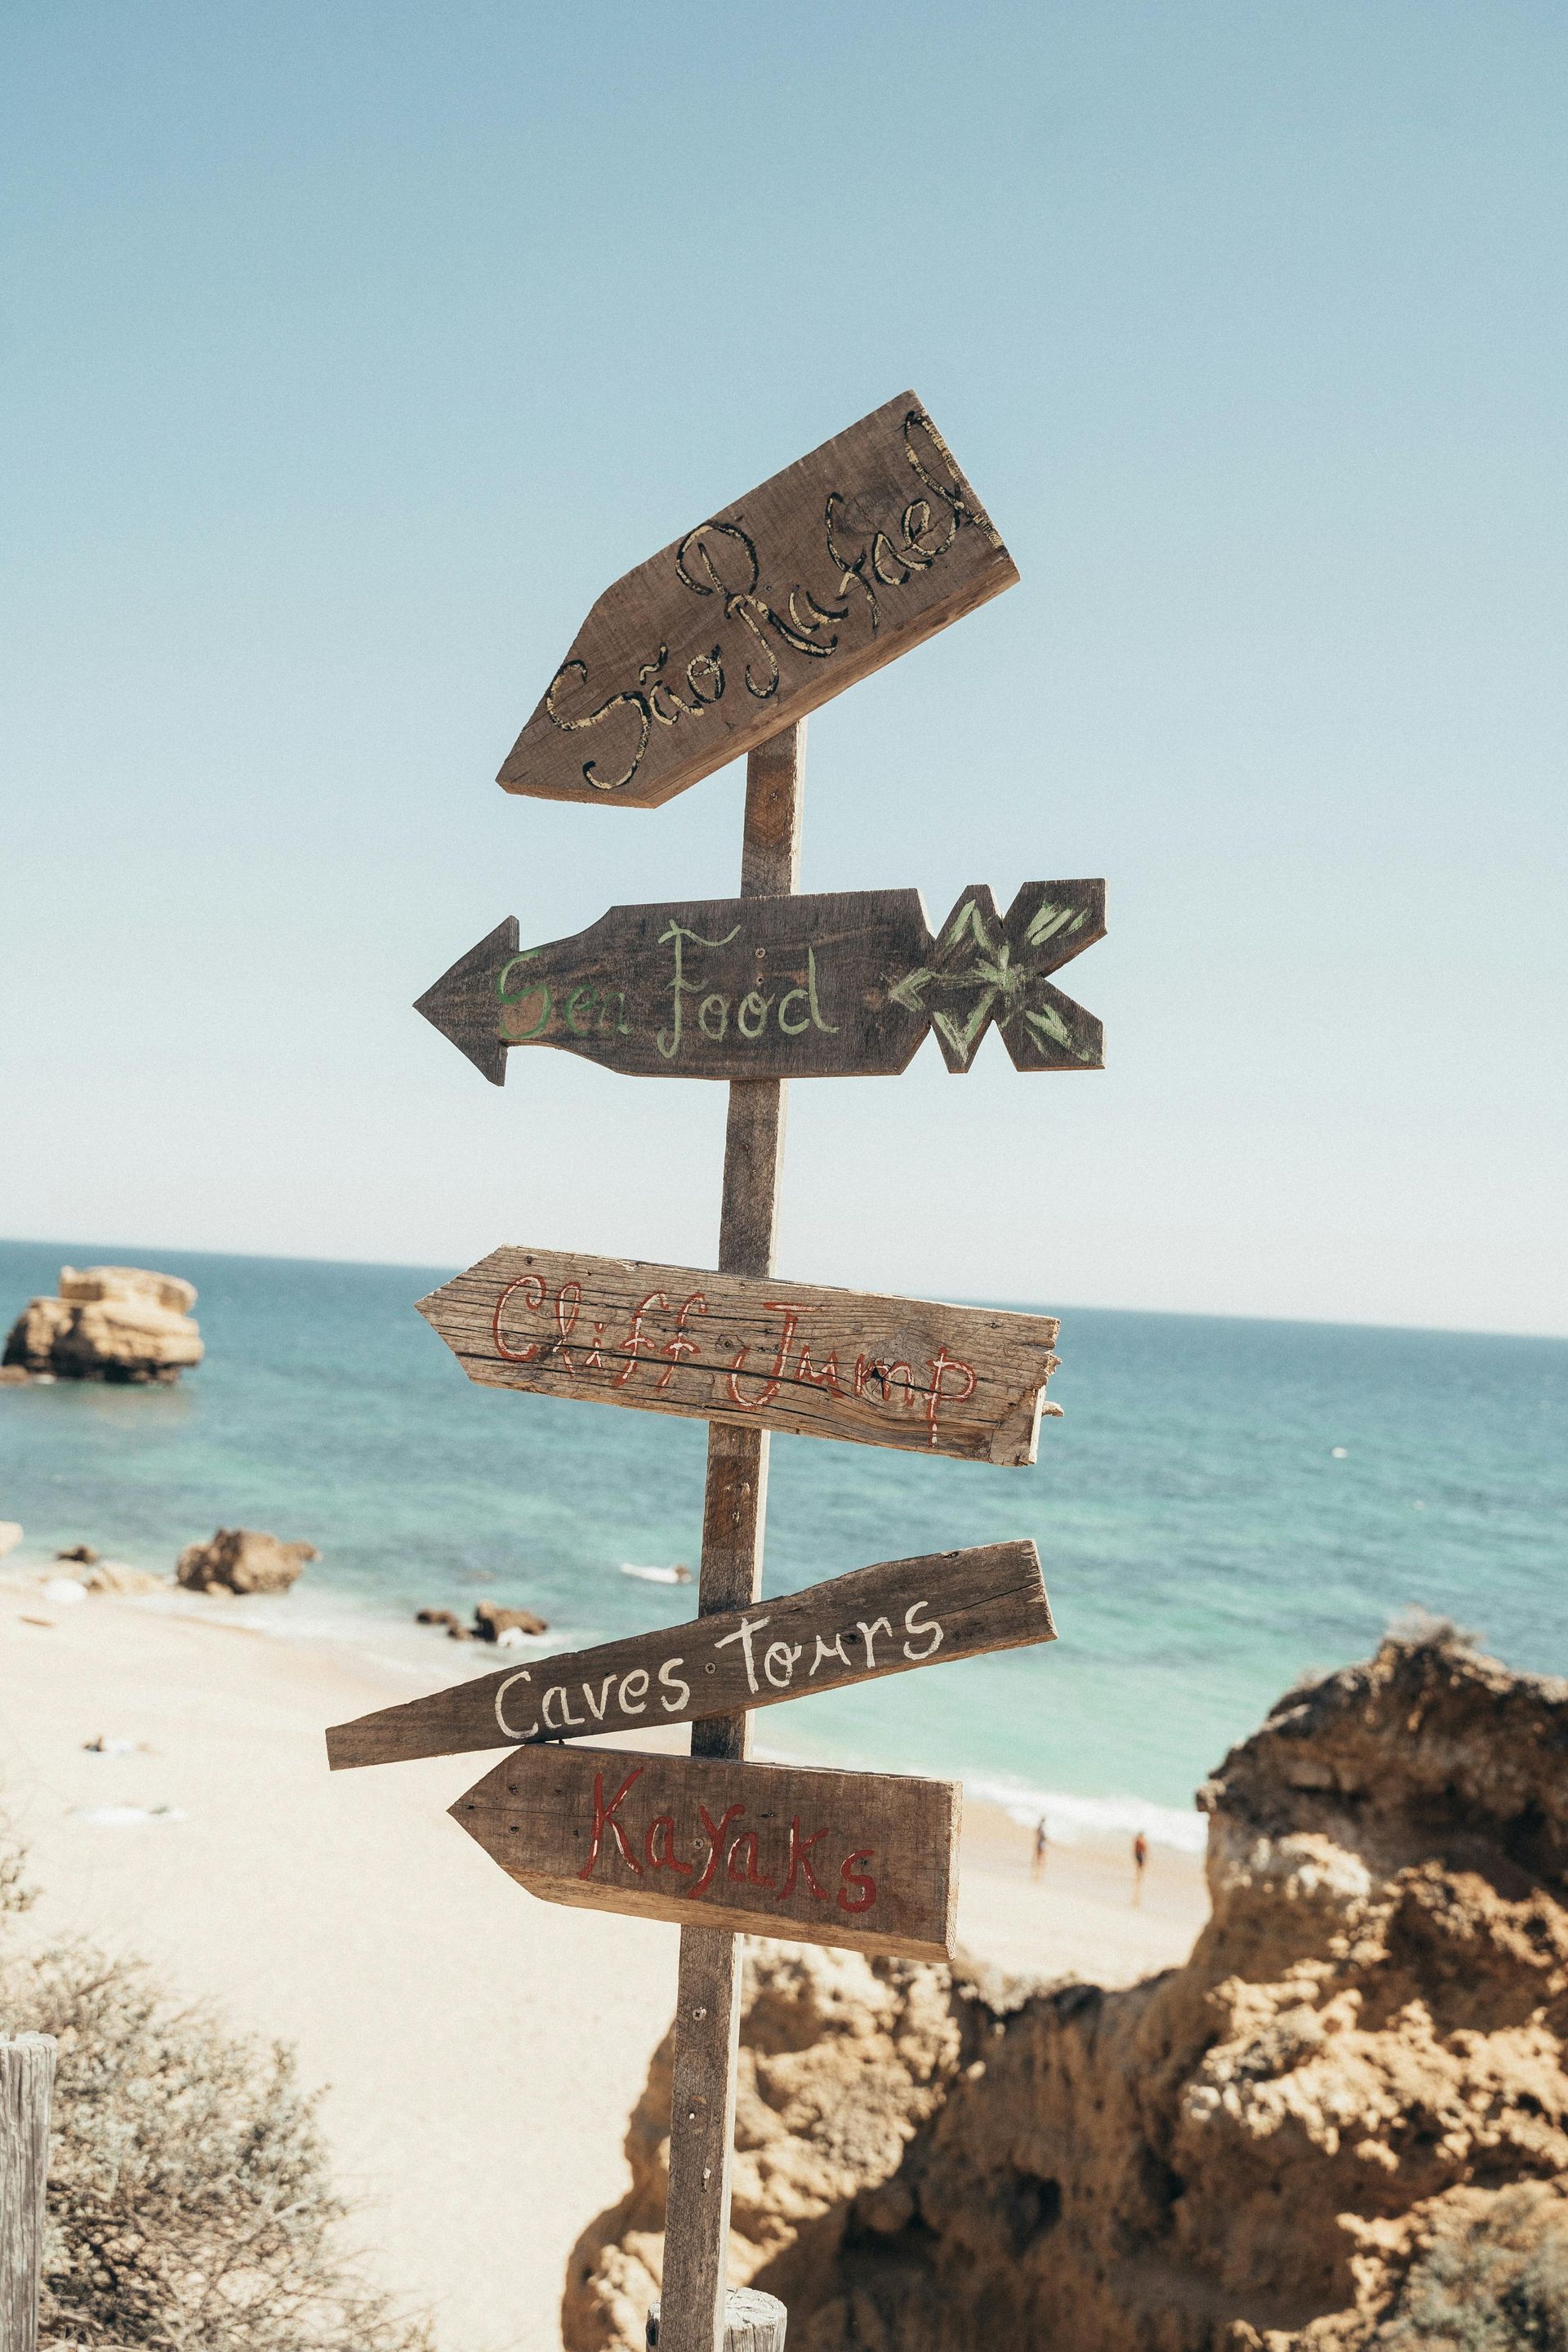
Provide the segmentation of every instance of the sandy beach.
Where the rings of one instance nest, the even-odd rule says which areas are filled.
[[[306,2084],[328,2086],[323,2116],[342,2181],[360,2207],[358,2235],[376,2277],[436,2312],[441,2352],[545,2352],[559,2344],[558,2308],[570,2245],[590,2216],[622,2193],[625,2122],[672,2008],[678,1937],[666,1925],[533,1902],[445,1816],[447,1807],[487,1766],[472,1755],[330,1775],[321,1737],[323,1727],[414,1693],[359,1654],[326,1653],[225,1624],[220,1602],[194,1616],[112,1598],[51,1607],[11,1561],[0,1604],[0,1797],[28,1841],[42,1928],[80,1930],[114,1952],[144,1955],[184,1994],[216,2001],[235,2026],[296,2043]],[[1014,1970],[1121,1983],[1184,1959],[1207,1911],[1198,1861],[1156,1846],[1138,1908],[1125,1846],[1053,1845],[1042,1881],[1031,1882],[1028,1833],[997,1810],[966,1806],[959,1934],[966,1950]],[[431,1640],[428,1688],[453,1680],[451,1652]],[[89,1753],[98,1735],[136,1743],[130,1754]]]

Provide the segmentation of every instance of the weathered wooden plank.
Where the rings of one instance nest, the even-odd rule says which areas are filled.
[[[650,807],[668,799],[1016,582],[1017,569],[917,396],[906,392],[693,529],[604,591],[499,774],[503,788],[533,796]]]
[[[54,2037],[26,2032],[15,2037],[0,2033],[0,2347],[6,2352],[35,2352],[37,2339],[38,2303],[47,2176],[50,2108],[58,2048]]]
[[[1004,917],[986,885],[968,888],[933,935],[918,890],[898,889],[614,907],[578,935],[522,950],[514,919],[499,926],[417,1000],[416,1008],[495,1083],[503,1084],[509,1053],[541,1046],[563,1049],[628,1076],[734,1079],[899,1075],[933,1028],[950,1071],[966,1073],[987,1030],[994,1025],[1021,1072],[1103,1066],[1100,1022],[1047,983],[1047,976],[1104,936],[1104,882],[1089,878],[1025,883]]]
[[[475,1382],[696,1417],[743,1429],[772,1429],[1016,1465],[1034,1461],[1045,1385],[1056,1365],[1057,1318],[920,1301],[570,1253],[505,1246],[417,1303]]]
[[[544,1899],[577,1906],[627,1912],[704,1928],[724,1928],[919,1958],[952,1956],[961,1784],[905,1777],[573,1746],[515,1749],[450,1808],[453,1816],[517,1882]]]
[[[741,1995],[741,1948],[736,1935],[721,1927],[681,1926],[674,2038],[663,2276],[666,2352],[708,2352],[724,2342]],[[710,1425],[699,1594],[699,1612],[706,1617],[754,1604],[761,1596],[770,1439],[767,1429]],[[725,1275],[763,1278],[773,1272],[788,1091],[783,1080],[745,1078],[730,1085],[717,1264]],[[802,719],[753,748],[748,757],[742,837],[742,895],[747,904],[786,898],[798,888],[806,720]],[[753,1719],[745,1709],[696,1722],[689,1738],[693,1756],[734,1763],[749,1756]]]
[[[378,1710],[326,1731],[328,1756],[333,1769],[516,1745],[535,1744],[734,1715],[828,1689],[1056,1638],[1035,1544],[1025,1539],[877,1564],[782,1598],[706,1613],[689,1622],[485,1674],[443,1691]]]
[[[787,2315],[785,2305],[776,2297],[756,2289],[731,2289],[725,2297],[722,2327],[718,2352],[784,2352]],[[663,2296],[655,2300],[646,2323],[645,2342],[647,2352],[659,2352]],[[665,2352],[672,2352],[668,2336],[665,2340]]]

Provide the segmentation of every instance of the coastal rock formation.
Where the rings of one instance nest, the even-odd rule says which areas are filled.
[[[117,1597],[134,1596],[166,1588],[171,1580],[120,1561],[95,1559],[95,1563],[85,1570],[81,1580],[89,1594]]]
[[[547,1622],[531,1611],[484,1601],[475,1606],[473,1633],[480,1640],[497,1642],[506,1633],[515,1632],[531,1636],[540,1635],[549,1631]]]
[[[17,1318],[5,1341],[4,1365],[24,1374],[137,1383],[173,1383],[183,1367],[200,1363],[205,1349],[190,1310],[198,1296],[193,1286],[178,1277],[131,1267],[98,1267],[81,1271],[62,1267],[58,1297],[35,1297]]]
[[[226,1591],[237,1594],[284,1592],[294,1584],[306,1563],[320,1557],[317,1548],[306,1542],[282,1542],[268,1532],[219,1528],[208,1543],[189,1545],[180,1553],[175,1569],[180,1586],[201,1591]]]
[[[1213,1915],[1185,1966],[1126,1990],[1012,1983],[940,1967],[762,1944],[752,1958],[743,2022],[731,2276],[785,2298],[792,2352],[1408,2352],[1568,2344],[1568,1684],[1514,1675],[1446,1627],[1391,1635],[1372,1660],[1288,1694],[1203,1789]],[[587,2230],[570,2265],[562,2319],[566,2352],[634,2351],[659,2269],[670,2059],[666,2043],[630,2124],[631,2192]]]

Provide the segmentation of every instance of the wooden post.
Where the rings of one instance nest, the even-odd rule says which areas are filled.
[[[784,2352],[787,2315],[786,2307],[779,2299],[756,2290],[731,2290],[726,2298],[723,2318],[722,2352]],[[647,2322],[646,2343],[648,2352],[657,2352],[660,2343],[661,2302],[656,2301]]]
[[[4,2352],[37,2352],[41,2254],[47,2167],[50,2102],[58,2050],[53,2037],[29,2032],[12,2037],[0,2034],[0,2346]]]
[[[680,1940],[662,2293],[660,2301],[661,2352],[719,2352],[729,2340],[725,2314],[741,1971],[738,1938],[727,1931],[683,1927]],[[767,1431],[711,1424],[710,1431],[699,1600],[699,1614],[747,1607],[760,1598],[769,1440]],[[772,1273],[785,1117],[785,1084],[780,1080],[736,1080],[731,1081],[717,1270],[755,1276]],[[759,744],[748,756],[741,889],[742,897],[790,897],[798,881],[805,719]],[[736,1760],[750,1749],[751,1717],[745,1712],[693,1725],[691,1754]]]

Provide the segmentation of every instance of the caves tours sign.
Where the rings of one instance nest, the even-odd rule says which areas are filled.
[[[1034,1542],[1018,1540],[871,1566],[752,1609],[711,1612],[688,1623],[488,1673],[447,1690],[375,1711],[327,1731],[328,1759],[333,1769],[516,1745],[535,1744],[707,1719],[933,1664],[1056,1638]]]
[[[904,393],[734,503],[706,518],[604,592],[593,607],[499,773],[507,791],[538,797],[648,807],[668,800],[1017,582],[1016,568],[930,416],[913,393]]]
[[[906,889],[614,907],[583,932],[540,947],[521,948],[517,920],[509,918],[449,969],[416,1007],[498,1086],[511,1049],[554,1046],[630,1076],[731,1079],[899,1075],[931,1031],[951,1073],[966,1073],[986,1030],[994,1025],[1019,1072],[1100,1067],[1103,1056],[1100,1022],[1052,985],[1047,977],[1104,935],[1104,883],[1087,879],[1025,883],[1003,916],[984,884],[964,889],[938,932],[930,929],[920,892]]]
[[[742,1930],[927,1958],[952,1952],[960,1790],[948,1782],[751,1761],[752,1713],[815,1694],[1056,1637],[1034,1545],[1022,1539],[864,1567],[784,1598],[761,1598],[767,1449],[773,1430],[1015,1467],[1034,1462],[1058,1334],[1057,1318],[781,1282],[772,1270],[787,1079],[900,1074],[931,1032],[950,1073],[967,1073],[991,1028],[1020,1073],[1101,1067],[1101,1026],[1053,977],[1105,932],[1102,881],[1026,881],[1003,911],[987,886],[965,887],[935,929],[914,888],[798,894],[805,715],[1016,582],[1015,564],[927,410],[907,393],[701,521],[599,595],[500,772],[507,791],[545,799],[651,808],[748,754],[740,896],[614,907],[575,935],[526,945],[515,918],[499,924],[428,989],[416,1008],[498,1086],[515,1050],[554,1047],[631,1076],[700,1077],[731,1083],[717,1272],[525,1247],[499,1249],[418,1304],[474,1382],[707,1420],[710,1435],[697,1617],[552,1657],[514,1654],[499,1670],[331,1729],[332,1769],[497,1748],[506,1753],[451,1809],[455,1819],[520,1885],[550,1902],[649,1916],[681,1926],[658,2340],[662,2352],[716,2352],[723,2326]],[[779,2352],[784,2311],[746,2342]],[[686,1725],[691,1754],[670,1754],[659,1737]]]

